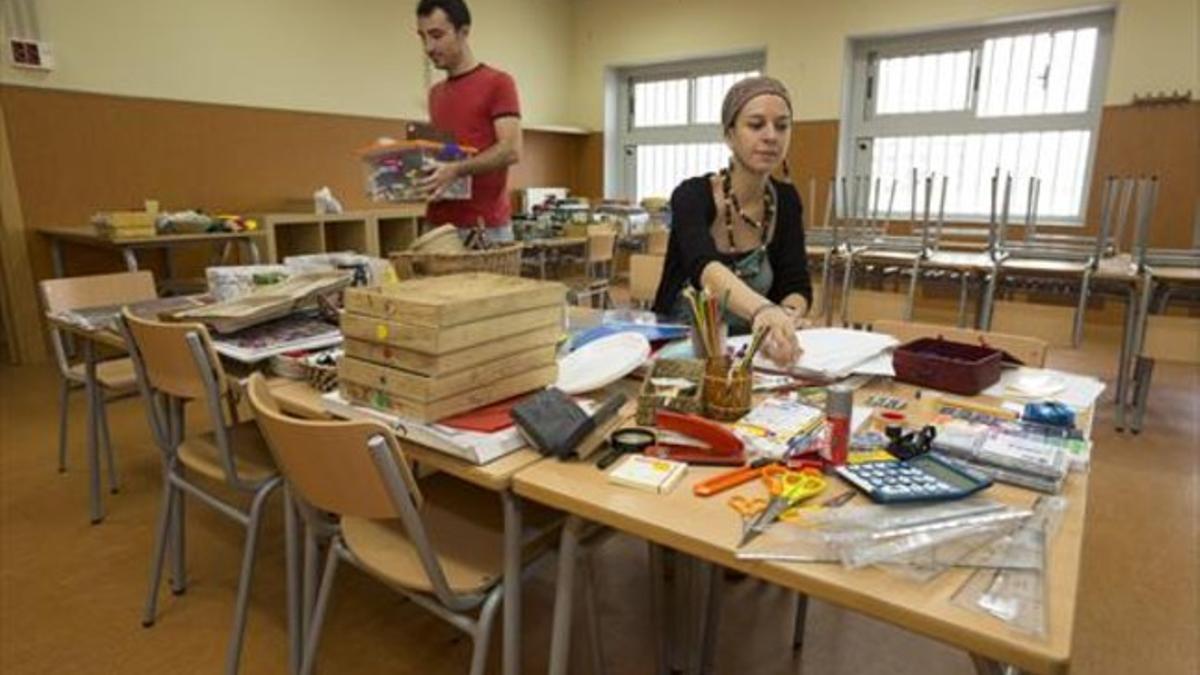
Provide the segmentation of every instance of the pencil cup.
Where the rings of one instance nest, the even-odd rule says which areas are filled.
[[[732,360],[726,356],[706,360],[705,377],[703,394],[705,413],[707,417],[720,421],[735,421],[745,415],[751,407],[752,373],[750,369],[737,369],[732,367]]]
[[[719,325],[718,334],[718,347],[719,353],[711,355],[706,353],[703,340],[699,337],[695,326],[691,327],[689,333],[691,341],[693,356],[698,359],[708,359],[712,357],[723,355],[727,347],[728,329],[728,325],[723,322]]]

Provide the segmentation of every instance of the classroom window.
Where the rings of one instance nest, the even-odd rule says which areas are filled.
[[[851,96],[841,143],[841,173],[877,177],[880,195],[867,198],[885,211],[890,202],[896,216],[908,215],[913,207],[913,168],[919,176],[947,177],[946,217],[958,220],[986,220],[991,209],[992,176],[1014,176],[1011,213],[1022,214],[1028,209],[1028,180],[1033,176],[1043,181],[1036,209],[1040,219],[1069,224],[1082,223],[1099,123],[1112,26],[1111,10],[1058,18],[888,38],[855,40],[852,45]]]
[[[733,57],[638,67],[620,71],[621,116],[618,143],[624,157],[620,178],[620,193],[637,201],[649,197],[669,197],[675,186],[688,177],[716,170],[728,163],[729,153],[722,139],[720,124],[720,110],[725,94],[732,85],[743,78],[762,74],[764,56],[756,54]]]

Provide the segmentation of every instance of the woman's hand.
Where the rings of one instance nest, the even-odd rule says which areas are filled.
[[[806,316],[806,312],[799,308],[790,306],[785,304],[780,306],[790,317],[796,330],[800,330],[811,327],[811,323]]]
[[[762,348],[766,355],[779,366],[791,369],[802,352],[795,334],[796,327],[795,318],[785,309],[775,304],[757,312],[753,319],[753,328],[755,332],[763,329],[767,331]]]

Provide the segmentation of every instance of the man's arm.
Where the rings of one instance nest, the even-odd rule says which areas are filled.
[[[428,195],[430,202],[439,199],[447,187],[457,178],[501,169],[519,162],[523,146],[520,118],[514,115],[508,115],[494,119],[493,123],[497,138],[497,142],[485,150],[466,160],[441,164],[426,178],[421,182],[421,186]]]

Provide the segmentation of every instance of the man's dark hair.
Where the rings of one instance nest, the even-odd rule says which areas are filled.
[[[471,24],[471,14],[464,0],[420,0],[415,14],[420,17],[428,17],[437,9],[444,11],[449,21],[456,29],[460,29]]]

